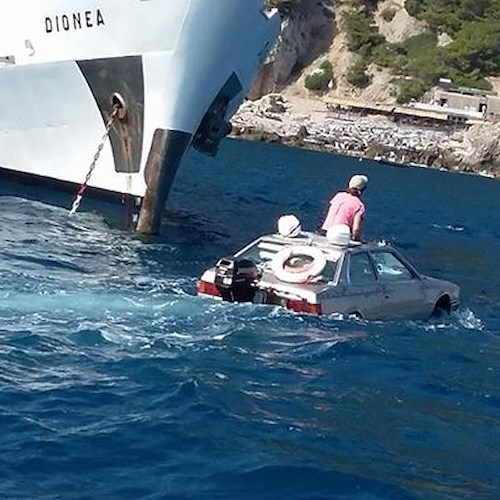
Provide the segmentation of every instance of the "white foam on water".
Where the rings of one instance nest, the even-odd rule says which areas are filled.
[[[468,308],[460,309],[454,313],[458,320],[461,326],[467,329],[480,331],[484,330],[484,325],[481,319],[476,316],[473,311]]]

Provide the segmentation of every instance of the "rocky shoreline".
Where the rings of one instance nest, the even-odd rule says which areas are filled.
[[[317,150],[374,159],[385,163],[423,166],[459,172],[471,172],[500,179],[500,122],[470,125],[456,123],[435,123],[417,118],[397,118],[380,114],[368,114],[352,110],[334,109],[318,99],[305,99],[289,97],[279,94],[269,94],[256,101],[246,101],[232,118],[232,137],[269,142],[274,142]]]

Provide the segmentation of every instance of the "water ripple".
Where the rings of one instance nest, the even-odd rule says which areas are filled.
[[[194,156],[178,176],[161,237],[142,238],[110,225],[103,216],[83,212],[68,218],[68,210],[14,196],[15,186],[1,185],[7,196],[0,196],[0,408],[0,495],[4,498],[170,498],[174,499],[251,498],[324,499],[335,498],[495,498],[499,490],[500,394],[498,387],[500,276],[495,265],[500,227],[490,215],[498,212],[499,188],[493,181],[420,169],[392,169],[362,162],[374,188],[367,192],[367,236],[394,242],[424,272],[461,283],[462,307],[449,318],[422,322],[367,322],[335,315],[320,317],[304,316],[276,307],[221,303],[196,297],[196,279],[204,269],[260,233],[272,231],[277,215],[298,210],[305,227],[316,227],[325,201],[360,165],[355,160],[278,147],[226,141],[216,163]],[[483,192],[482,205],[477,207],[474,193]],[[398,184],[388,198],[386,188]]]

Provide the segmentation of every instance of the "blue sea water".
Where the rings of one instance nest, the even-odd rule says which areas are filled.
[[[192,155],[178,175],[160,237],[139,238],[100,213],[83,211],[70,218],[67,209],[28,199],[25,186],[2,183],[0,194],[0,497],[7,499],[301,499],[498,498],[500,494],[500,390],[498,385],[500,344],[500,184],[492,179],[413,168],[382,166],[372,162],[271,145],[226,140],[216,160]],[[369,175],[365,238],[391,240],[424,273],[458,282],[463,290],[461,307],[451,318],[426,322],[366,322],[350,319],[305,316],[266,306],[223,304],[195,296],[196,280],[204,269],[262,233],[273,231],[278,215],[295,212],[307,230],[318,227],[331,195],[355,172]],[[57,197],[44,191],[45,202]]]

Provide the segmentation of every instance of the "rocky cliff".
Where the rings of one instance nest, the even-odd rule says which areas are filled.
[[[411,16],[406,9],[406,0],[273,0],[279,5],[283,3],[289,6],[283,14],[282,32],[259,76],[249,98],[257,98],[269,93],[278,91],[303,96],[313,96],[304,88],[304,77],[316,69],[325,58],[333,64],[334,72],[333,85],[324,91],[324,95],[334,97],[354,97],[364,100],[375,100],[393,103],[395,99],[394,72],[367,60],[370,83],[365,87],[357,87],[347,82],[347,74],[350,67],[361,60],[364,56],[349,49],[348,32],[345,15],[369,11],[375,31],[386,42],[382,46],[383,50],[390,52],[396,50],[393,44],[401,43],[432,30],[427,22]],[[444,47],[452,43],[453,39],[443,30],[437,36],[437,45]],[[486,77],[495,92],[500,93],[500,78]],[[480,58],[481,47],[462,47],[462,51],[477,50]],[[452,9],[443,5],[441,10]],[[489,54],[489,49],[484,48],[485,53]],[[428,48],[423,45],[422,52]],[[472,16],[470,23],[474,25]]]
[[[335,0],[299,0],[295,7],[283,15],[282,29],[277,42],[259,73],[253,88],[249,95],[250,99],[258,98],[266,94],[282,90],[299,78],[304,69],[328,51],[335,34],[334,10]]]

